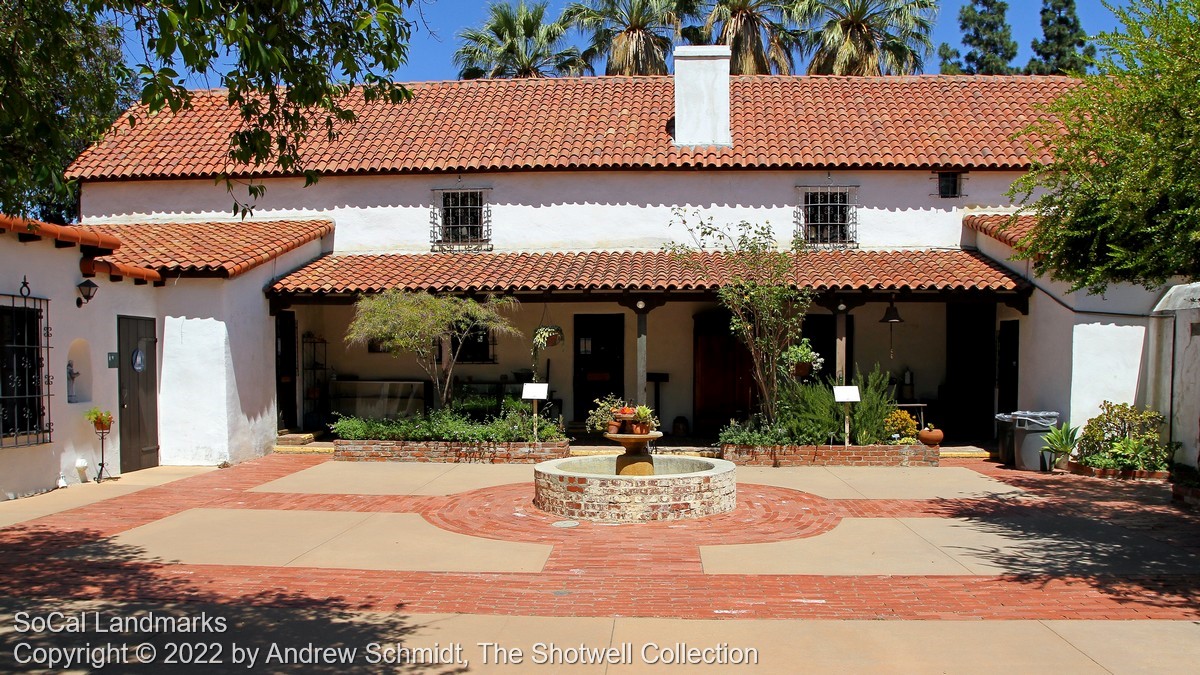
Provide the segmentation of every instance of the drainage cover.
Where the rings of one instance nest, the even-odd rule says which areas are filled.
[[[564,520],[552,523],[552,527],[563,528],[573,528],[579,526],[579,522],[571,520]]]

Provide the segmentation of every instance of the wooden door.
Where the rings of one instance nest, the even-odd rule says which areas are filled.
[[[698,314],[694,318],[693,354],[694,358],[693,403],[693,433],[698,436],[714,437],[731,419],[745,420],[756,408],[756,395],[749,352],[729,331],[729,313],[720,310]]]
[[[573,381],[574,421],[583,422],[594,405],[593,400],[609,394],[624,396],[624,343],[625,331],[623,314],[597,314],[593,315],[574,315],[574,376]]]
[[[156,324],[153,318],[119,316],[118,320],[119,384],[119,400],[118,423],[120,446],[120,464],[122,473],[157,466],[159,448],[157,422],[157,379],[156,375],[157,353]]]
[[[938,406],[940,419],[930,421],[944,429],[948,440],[953,444],[987,440],[994,437],[994,414],[996,387],[996,307],[994,303],[947,303],[947,315],[946,382],[939,392]]]

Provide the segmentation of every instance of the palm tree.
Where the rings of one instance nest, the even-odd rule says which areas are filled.
[[[516,5],[498,2],[489,6],[489,16],[482,26],[461,31],[458,36],[462,44],[454,54],[453,61],[460,69],[460,79],[495,78],[531,78],[558,75],[579,75],[588,68],[576,46],[564,46],[564,38],[569,26],[563,19],[546,23],[547,1],[528,5],[522,0]]]
[[[664,75],[668,73],[666,57],[673,47],[673,39],[679,39],[683,30],[682,21],[700,16],[698,0],[589,0],[571,4],[564,13],[564,20],[591,34],[590,44],[583,52],[584,59],[592,66],[602,57],[607,57],[606,75]]]
[[[911,74],[921,71],[925,58],[932,53],[931,33],[937,10],[937,0],[795,0],[788,11],[788,16],[801,26],[800,41],[804,52],[814,55],[808,67],[808,74],[875,76],[891,74]]]
[[[794,69],[793,53],[798,45],[798,34],[785,25],[787,4],[779,0],[717,0],[703,25],[705,35],[712,36],[716,26],[721,25],[715,43],[729,45],[731,49],[731,74],[791,74]]]

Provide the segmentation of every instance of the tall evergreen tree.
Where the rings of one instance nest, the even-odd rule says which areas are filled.
[[[1011,30],[1006,18],[1008,4],[1002,0],[972,0],[971,4],[962,7],[959,14],[959,23],[962,34],[962,44],[969,49],[962,62],[957,62],[957,51],[944,43],[939,49],[939,55],[942,59],[942,72],[946,73],[956,68],[963,74],[1002,75],[1018,72],[1010,64],[1017,54],[1018,44],[1012,39]]]
[[[962,66],[960,61],[961,55],[959,51],[946,43],[942,43],[937,50],[937,54],[940,61],[939,73],[946,75],[959,75],[963,74]]]
[[[1032,41],[1032,48],[1035,55],[1026,67],[1026,73],[1046,75],[1057,74],[1082,74],[1095,56],[1095,47],[1087,43],[1086,36],[1077,17],[1075,0],[1043,0],[1041,19],[1043,39]]]

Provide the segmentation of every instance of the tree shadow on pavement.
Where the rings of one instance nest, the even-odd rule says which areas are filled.
[[[91,663],[74,664],[71,672],[100,672],[102,661],[117,659],[105,672],[170,673],[203,669],[204,673],[263,672],[334,673],[376,671],[446,674],[467,671],[444,651],[439,663],[429,663],[430,653],[391,653],[385,649],[432,647],[435,639],[414,637],[422,627],[409,621],[399,605],[390,614],[357,607],[336,596],[317,598],[284,590],[260,592],[233,597],[163,572],[168,566],[146,560],[145,551],[101,537],[95,530],[65,530],[33,527],[12,527],[0,531],[0,620],[0,672],[45,671],[47,664],[28,661],[54,647],[61,659],[73,654],[77,661],[89,653],[77,649],[90,645]],[[422,662],[373,665],[369,660],[368,646],[377,645],[380,658],[407,661],[414,657]],[[258,649],[255,668],[248,668],[249,651],[241,652],[241,663],[235,663],[234,644],[244,649]],[[151,644],[154,656],[151,663],[138,663],[138,645]],[[124,656],[96,651],[97,646],[128,644]],[[273,644],[289,662],[266,662]],[[70,550],[86,545],[89,557],[72,556]],[[38,624],[38,619],[53,618],[53,628]],[[133,626],[111,624],[115,621],[137,621]],[[239,567],[229,574],[245,573]]]

